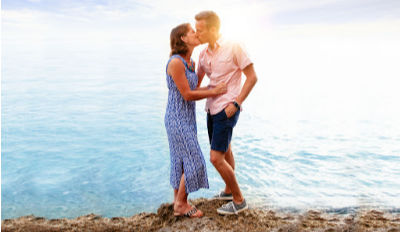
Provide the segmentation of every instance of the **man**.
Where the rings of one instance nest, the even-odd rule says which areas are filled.
[[[230,42],[222,38],[219,33],[220,21],[216,13],[212,11],[203,11],[195,16],[196,22],[196,33],[201,43],[208,43],[208,47],[203,50],[200,54],[198,68],[199,88],[205,73],[210,79],[210,87],[213,87],[222,82],[226,82],[228,91],[226,94],[208,98],[206,104],[208,132],[211,146],[210,159],[213,165],[217,170],[223,179],[226,185],[225,190],[214,197],[217,199],[228,200],[232,200],[216,210],[221,214],[236,214],[249,208],[240,190],[234,171],[235,163],[230,143],[234,126],[235,126],[239,116],[242,104],[256,83],[257,79],[252,63],[243,49],[239,44]],[[241,76],[242,72],[246,75],[246,81],[241,89]]]

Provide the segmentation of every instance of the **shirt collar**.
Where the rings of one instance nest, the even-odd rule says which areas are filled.
[[[214,50],[211,50],[208,45],[207,50],[209,52],[211,52],[216,51],[221,45],[222,44],[224,40],[222,36],[220,36],[218,40],[216,42],[214,48]]]

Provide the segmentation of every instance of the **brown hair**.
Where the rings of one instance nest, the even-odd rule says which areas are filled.
[[[205,20],[207,28],[209,29],[214,26],[217,30],[218,32],[220,28],[220,20],[217,14],[213,11],[203,11],[199,13],[195,16],[195,18],[197,21],[201,20]]]
[[[189,30],[189,23],[185,23],[181,24],[172,29],[170,36],[170,43],[171,49],[170,56],[174,55],[175,54],[185,54],[188,52],[188,48],[184,41],[182,41],[181,37],[185,35]]]

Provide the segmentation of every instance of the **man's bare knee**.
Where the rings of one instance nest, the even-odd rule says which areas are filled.
[[[231,145],[229,145],[227,151],[224,153],[226,154],[233,152],[231,150]]]
[[[211,150],[210,155],[210,162],[215,166],[219,166],[224,160],[224,153],[219,151]]]

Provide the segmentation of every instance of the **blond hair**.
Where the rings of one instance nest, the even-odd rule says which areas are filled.
[[[205,20],[207,28],[210,29],[211,27],[215,27],[219,32],[220,26],[220,20],[217,14],[213,11],[203,11],[199,13],[195,16],[195,18],[197,21],[201,20]]]

